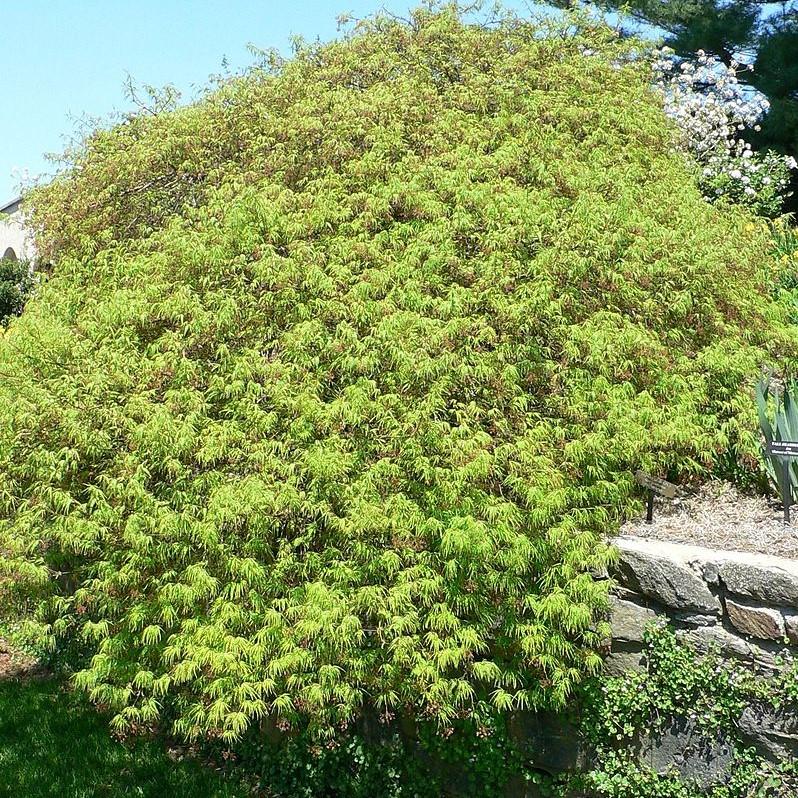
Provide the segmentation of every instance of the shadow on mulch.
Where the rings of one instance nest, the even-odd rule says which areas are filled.
[[[19,680],[37,678],[44,678],[49,675],[48,671],[39,664],[36,659],[15,650],[8,646],[5,640],[0,637],[0,682],[11,680]]]

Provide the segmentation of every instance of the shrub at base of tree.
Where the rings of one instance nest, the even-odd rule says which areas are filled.
[[[798,337],[788,323],[791,304],[772,293],[776,272],[768,231],[740,210],[709,206],[677,152],[647,71],[612,30],[579,18],[533,23],[509,15],[472,25],[450,7],[360,23],[341,42],[300,48],[289,62],[273,58],[186,108],[137,117],[89,137],[68,172],[29,198],[39,251],[54,270],[0,346],[0,607],[35,617],[38,634],[84,647],[90,660],[75,679],[126,733],[168,721],[181,736],[234,740],[265,718],[324,740],[368,710],[414,717],[444,730],[498,712],[564,705],[580,680],[598,672],[605,638],[606,584],[593,578],[612,558],[604,537],[636,502],[632,472],[642,468],[685,480],[704,474],[722,456],[759,467],[752,385],[761,362],[795,356]]]
[[[3,257],[0,261],[0,325],[5,325],[12,318],[19,315],[22,311],[34,284],[30,265],[26,262]]]

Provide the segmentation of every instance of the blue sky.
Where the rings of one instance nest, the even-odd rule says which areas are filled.
[[[75,117],[107,117],[112,111],[127,109],[122,88],[128,73],[138,82],[161,86],[169,82],[189,96],[212,74],[220,72],[225,57],[233,71],[250,63],[249,42],[261,48],[276,47],[288,53],[290,37],[295,34],[326,40],[336,36],[336,18],[343,10],[362,17],[383,6],[399,13],[416,4],[405,0],[283,0],[18,0],[0,0],[0,203],[16,194],[19,180],[11,172],[27,168],[34,175],[49,170],[42,154],[64,150],[65,137],[75,130]]]
[[[362,18],[383,7],[400,14],[419,3],[415,0],[186,0],[0,0],[0,203],[17,195],[24,169],[33,177],[53,169],[43,155],[62,151],[81,117],[108,119],[113,112],[128,110],[123,87],[128,74],[138,83],[159,86],[174,84],[186,98],[193,96],[212,74],[221,73],[224,58],[234,72],[253,61],[247,45],[290,52],[290,37],[298,33],[308,39],[328,40],[337,36],[337,18],[343,11]],[[523,0],[505,0],[505,6],[520,6]]]

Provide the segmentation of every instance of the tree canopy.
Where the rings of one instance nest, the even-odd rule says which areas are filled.
[[[679,152],[644,67],[611,29],[576,18],[538,23],[508,15],[476,24],[449,7],[415,11],[407,21],[379,15],[332,44],[303,46],[286,62],[274,56],[186,108],[136,116],[90,137],[68,171],[29,199],[39,249],[53,264],[52,274],[0,342],[0,607],[38,617],[42,634],[82,644],[89,658],[76,683],[115,712],[119,729],[138,730],[168,718],[180,734],[234,736],[265,717],[284,729],[303,722],[328,735],[368,707],[450,723],[463,715],[564,703],[577,681],[600,668],[607,584],[595,579],[612,557],[605,537],[636,501],[632,473],[638,466],[686,480],[729,458],[750,463],[756,449],[751,387],[761,363],[797,352],[789,305],[779,300],[767,229],[741,210],[707,204]]]

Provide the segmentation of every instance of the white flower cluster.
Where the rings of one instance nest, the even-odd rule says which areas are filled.
[[[790,181],[789,170],[798,167],[794,158],[786,158],[775,153],[755,153],[741,136],[746,129],[760,130],[759,121],[769,108],[768,100],[754,92],[746,92],[738,79],[739,71],[753,68],[733,62],[729,67],[717,58],[699,50],[693,60],[680,60],[669,47],[654,51],[653,65],[656,88],[663,99],[666,114],[675,121],[680,137],[680,147],[697,161],[701,168],[700,184],[708,200],[724,198],[751,206],[756,212],[770,216],[779,212]]]
[[[746,97],[737,77],[739,65],[726,66],[722,61],[699,50],[694,61],[678,59],[669,47],[654,51],[655,59],[653,65],[656,86],[664,98],[666,114],[675,120],[682,135],[684,147],[696,156],[707,155],[721,147],[731,150],[741,131],[747,128],[757,128],[759,120],[769,107],[768,101],[760,96]]]

